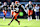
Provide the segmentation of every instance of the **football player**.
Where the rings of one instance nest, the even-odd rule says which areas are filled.
[[[33,5],[31,1],[29,1],[29,3],[25,6],[25,10],[26,8],[28,12],[28,21],[32,20],[33,9]]]
[[[23,8],[25,7],[18,2],[20,1],[15,1],[15,4],[14,9],[12,15],[13,13],[13,17],[11,21],[8,25],[10,25],[14,19],[18,22],[19,26],[20,24],[20,22],[17,18],[17,17],[19,14],[20,7],[21,8],[25,9]]]
[[[13,16],[13,14],[14,10],[13,12],[14,8],[14,2],[12,2],[10,6],[11,12],[12,18]]]
[[[36,3],[35,9],[34,7],[36,18],[36,20],[39,20],[39,7]]]
[[[3,11],[4,15],[3,20],[5,20],[5,17],[7,13],[8,7],[6,2],[4,2],[3,7]]]

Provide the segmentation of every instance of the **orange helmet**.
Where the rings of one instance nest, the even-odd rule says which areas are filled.
[[[19,2],[20,1],[15,1],[15,4],[18,4]]]

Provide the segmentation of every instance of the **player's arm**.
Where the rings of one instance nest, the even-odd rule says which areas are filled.
[[[21,6],[27,14],[28,10],[29,9],[25,10],[25,8],[22,4]],[[26,7],[27,9],[28,4]]]
[[[25,8],[22,4],[21,7],[21,8],[25,10]]]
[[[25,9],[27,9],[28,3],[26,6],[25,4]]]
[[[24,10],[25,12],[29,10],[27,9],[26,11],[25,8],[22,4],[21,6]],[[28,5],[27,4],[27,6],[28,6]],[[27,7],[26,6],[26,8],[27,8]]]
[[[34,10],[35,8],[34,4],[32,4],[33,8],[30,10]]]
[[[12,5],[10,5],[10,9],[12,9]]]
[[[3,10],[4,8],[4,4],[2,8]]]

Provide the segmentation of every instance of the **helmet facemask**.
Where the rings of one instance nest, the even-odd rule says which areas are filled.
[[[18,6],[20,5],[19,1],[15,1],[15,5]]]

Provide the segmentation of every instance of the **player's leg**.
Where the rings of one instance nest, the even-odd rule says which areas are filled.
[[[5,20],[5,16],[4,14],[3,20]]]
[[[11,11],[12,19],[10,23],[7,25],[10,25],[14,19],[13,14],[15,12]]]
[[[37,12],[35,12],[36,18],[36,22],[38,19]]]
[[[20,22],[17,18],[16,20],[17,17],[15,17],[15,19],[18,23],[20,26]]]
[[[3,10],[4,15],[3,20],[5,20],[6,13],[7,12]]]
[[[20,26],[20,22],[17,18],[17,17],[19,13],[15,13],[17,14],[14,16],[14,18],[18,23]]]
[[[32,20],[32,15],[30,15],[30,20]]]
[[[13,17],[13,13],[14,13],[12,9],[11,11],[12,19]]]
[[[37,20],[38,16],[36,15],[36,22],[38,19]]]
[[[14,19],[14,17],[12,17],[12,19],[8,25],[10,25]]]
[[[32,16],[33,12],[31,9],[30,14],[30,20],[32,20]]]
[[[3,20],[5,20],[5,14],[3,17]],[[5,13],[4,9],[3,12],[4,13]]]
[[[28,14],[28,21],[30,21],[30,16]]]
[[[39,21],[39,17],[38,15],[38,19]]]
[[[11,12],[12,17],[13,17],[13,13],[14,13],[12,9]]]
[[[39,21],[39,12],[37,12],[37,15]]]
[[[30,10],[28,10],[28,21],[30,21]]]

